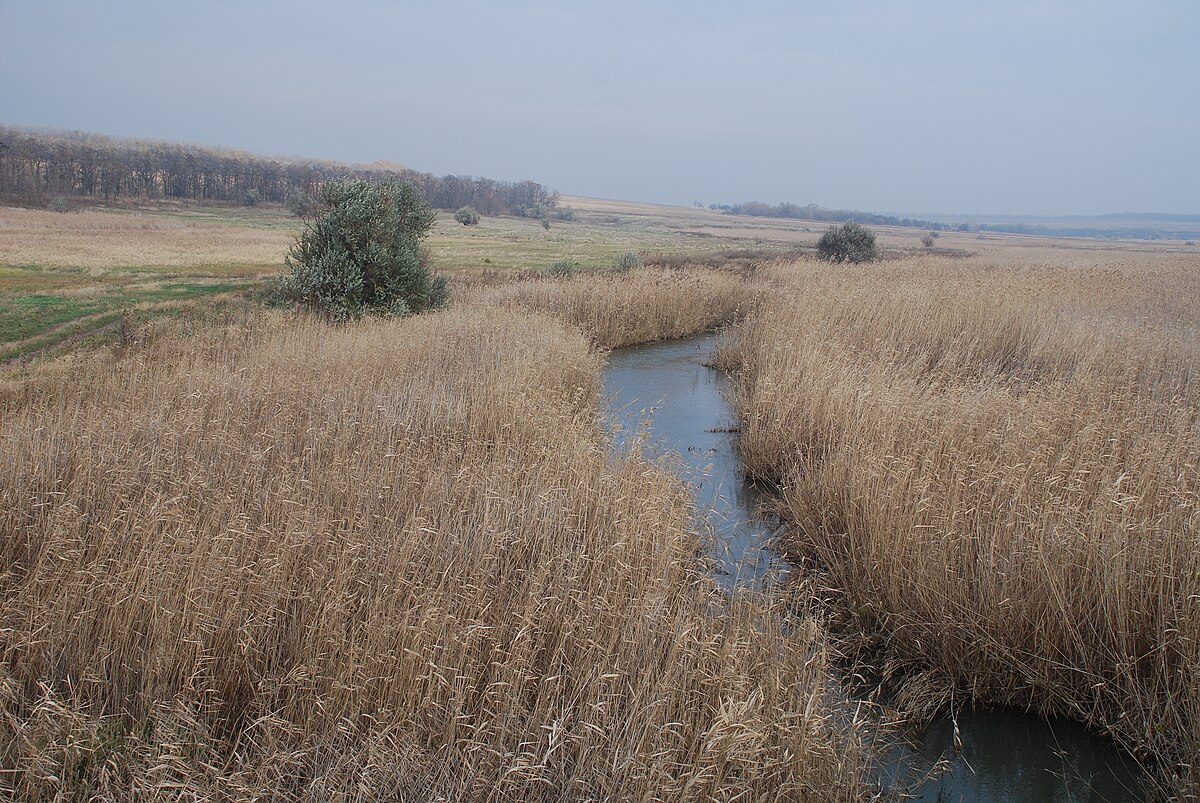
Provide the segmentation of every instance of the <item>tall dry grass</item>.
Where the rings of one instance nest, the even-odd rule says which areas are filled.
[[[601,348],[609,349],[636,344],[684,337],[730,322],[742,314],[753,298],[753,288],[738,272],[718,270],[690,270],[638,269],[627,273],[591,272],[564,279],[536,277],[498,284],[465,284],[458,288],[455,301],[532,312],[548,313],[581,329]]]
[[[794,525],[790,546],[836,595],[846,632],[867,632],[877,661],[915,679],[911,685],[1074,716],[1161,760],[1178,796],[1197,795],[1200,755],[1200,605],[1200,265],[1185,257],[1141,257],[1100,265],[1066,261],[1017,264],[993,256],[958,262],[928,258],[855,268],[801,262],[777,266],[763,304],[735,330],[721,358],[735,373],[744,454],[751,469],[783,483],[783,509]]]
[[[599,358],[579,333],[546,317],[465,305],[457,312],[337,329],[313,321],[256,315],[142,343],[111,362],[100,361],[5,389],[0,426],[0,788],[23,799],[850,800],[860,797],[863,753],[852,721],[835,709],[821,632],[814,622],[789,620],[778,602],[749,596],[728,602],[696,566],[697,537],[688,530],[689,502],[678,481],[633,457],[613,462],[596,427]]]

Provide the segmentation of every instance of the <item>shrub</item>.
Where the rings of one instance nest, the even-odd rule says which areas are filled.
[[[301,218],[308,218],[314,215],[318,208],[318,204],[316,200],[306,192],[298,188],[292,188],[288,194],[286,202],[289,211],[294,215]]]
[[[66,213],[70,211],[70,202],[65,196],[56,196],[50,200],[47,206],[48,211],[60,213]]]
[[[614,259],[612,267],[614,271],[623,273],[629,271],[642,265],[642,259],[638,254],[632,251],[627,251]]]
[[[248,188],[243,194],[243,205],[251,207],[257,206],[260,201],[260,196],[259,191],[255,188]]]
[[[932,248],[935,242],[934,236],[930,235],[926,235],[921,240],[923,244],[926,248]]]
[[[428,255],[422,244],[436,217],[413,184],[399,181],[372,183],[360,180],[330,181],[323,186],[318,213],[290,249],[280,287],[284,297],[331,315],[336,320],[354,319],[365,313],[398,315],[442,306],[446,297],[446,279],[432,276],[428,268]]]
[[[576,274],[578,268],[577,263],[569,260],[557,260],[549,265],[546,269],[546,273],[552,276],[560,278],[568,278]]]
[[[470,226],[477,225],[480,221],[480,214],[472,206],[463,206],[456,211],[454,217],[455,220],[465,226]]]
[[[878,258],[875,234],[865,227],[851,221],[839,226],[832,226],[822,235],[817,246],[820,257],[828,261],[839,263],[845,262],[858,263],[873,261]]]

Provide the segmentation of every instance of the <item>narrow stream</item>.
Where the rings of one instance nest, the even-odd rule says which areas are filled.
[[[713,536],[710,551],[717,582],[730,593],[746,587],[764,588],[785,580],[790,566],[770,546],[780,523],[754,513],[770,489],[745,478],[737,448],[736,421],[726,398],[729,385],[723,373],[704,365],[718,337],[711,335],[617,350],[611,354],[604,375],[606,413],[616,449],[630,448],[639,437],[645,455],[677,460],[677,470],[695,493],[697,507]],[[1044,719],[1013,710],[982,708],[960,711],[957,722],[962,750],[954,751],[954,725],[947,716],[935,720],[922,730],[908,735],[911,744],[891,750],[880,775],[880,783],[917,801],[1001,803],[1132,803],[1142,800],[1140,767],[1109,742],[1071,721]],[[940,758],[949,762],[947,770],[914,786]]]

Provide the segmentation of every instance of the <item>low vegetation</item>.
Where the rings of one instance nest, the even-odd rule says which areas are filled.
[[[1000,702],[1079,718],[1160,762],[1178,797],[1200,794],[1200,580],[1200,350],[1195,256],[1129,244],[1093,251],[1074,241],[969,254],[977,240],[950,232],[915,259],[913,233],[880,232],[885,262],[831,265],[807,257],[821,231],[785,219],[742,222],[704,210],[647,211],[614,202],[573,202],[574,218],[543,232],[537,214],[464,227],[448,211],[373,249],[454,273],[451,310],[400,320],[364,320],[351,327],[253,304],[298,232],[320,230],[316,206],[301,209],[308,229],[279,206],[52,212],[0,210],[0,345],[6,358],[74,346],[103,329],[111,346],[86,359],[34,362],[0,376],[0,710],[0,789],[13,798],[245,798],[857,800],[869,795],[864,727],[831,676],[830,623],[840,651],[882,672],[914,720],[954,698]],[[611,457],[596,425],[600,349],[683,336],[735,322],[720,362],[733,372],[747,466],[780,484],[788,550],[804,568],[790,598],[720,595],[699,565],[687,494],[668,473],[633,456]],[[344,252],[310,264],[344,265]]]
[[[456,221],[464,226],[469,226],[478,225],[480,221],[480,215],[475,209],[469,206],[463,206],[456,211],[454,217]]]
[[[872,262],[880,257],[874,233],[865,227],[855,222],[849,222],[839,226],[832,226],[822,235],[817,244],[818,255],[824,260],[839,263],[843,262],[854,263]]]
[[[614,259],[612,269],[616,272],[623,273],[642,266],[643,262],[639,254],[632,251],[626,251]]]
[[[212,322],[181,336],[162,329],[116,358],[25,381],[0,395],[6,459],[0,462],[0,633],[0,710],[9,724],[0,735],[0,786],[20,799],[74,798],[521,800],[854,800],[863,795],[864,753],[851,710],[840,710],[820,628],[765,598],[724,599],[698,566],[688,498],[675,478],[634,456],[612,459],[596,425],[599,357],[579,331],[545,316],[477,304],[434,315],[333,327],[317,319],[257,313]],[[623,280],[643,291],[661,278],[634,274]],[[591,293],[616,294],[615,279],[604,278]],[[675,306],[686,284],[659,290]]]
[[[682,337],[719,326],[740,317],[749,308],[755,292],[737,273],[716,270],[687,272],[649,269],[640,269],[622,273],[591,273],[568,283],[549,277],[534,277],[520,281],[462,288],[456,297],[456,302],[551,314],[579,328],[599,347],[609,349],[635,344]]]
[[[551,276],[558,278],[569,278],[575,275],[578,271],[578,264],[570,260],[556,260],[549,265],[546,269],[546,273]]]
[[[1018,262],[1008,259],[944,260],[930,257],[859,267],[797,262],[774,269],[772,289],[737,329],[722,358],[735,373],[744,455],[751,470],[781,483],[783,512],[791,520],[790,549],[837,603],[841,633],[859,636],[865,657],[907,683],[909,711],[930,710],[957,696],[1075,716],[1162,763],[1178,794],[1196,794],[1200,761],[1200,404],[1199,280],[1194,261],[1168,255],[1144,256],[1130,266],[1109,255],[1109,264]]]

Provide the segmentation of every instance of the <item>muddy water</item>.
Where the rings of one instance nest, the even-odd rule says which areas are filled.
[[[695,492],[697,508],[711,536],[708,548],[717,582],[731,593],[746,587],[760,588],[784,581],[790,567],[770,546],[780,522],[754,513],[771,490],[745,478],[737,450],[736,423],[726,398],[728,383],[722,372],[703,366],[716,342],[714,334],[618,350],[611,355],[603,377],[607,417],[617,450],[639,446],[647,456],[665,458]],[[915,796],[916,801],[955,802],[1130,803],[1144,799],[1138,788],[1141,772],[1135,763],[1109,743],[1070,721],[1048,720],[1009,710],[959,711],[957,748],[953,722],[947,717],[936,720],[920,732],[908,734],[911,745],[892,748],[879,777],[883,786]],[[948,769],[919,783],[940,759],[948,763]]]

